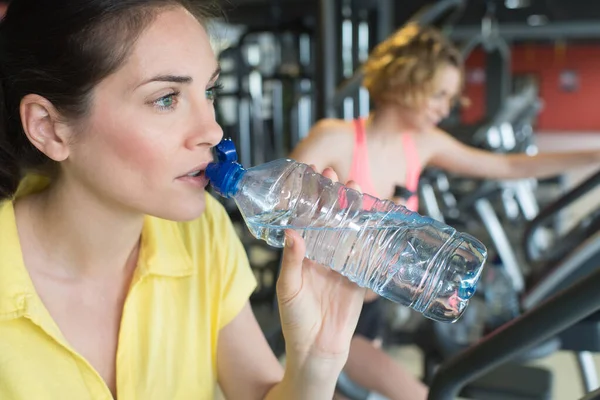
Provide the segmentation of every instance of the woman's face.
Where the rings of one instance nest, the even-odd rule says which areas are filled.
[[[90,113],[80,124],[83,128],[75,134],[67,160],[62,163],[62,171],[67,178],[72,178],[96,198],[127,211],[153,215],[161,218],[180,221],[197,218],[204,211],[204,193],[207,182],[203,170],[212,159],[211,150],[222,138],[222,130],[216,121],[213,102],[218,74],[218,65],[206,31],[194,17],[182,8],[173,8],[160,13],[138,39],[130,55],[121,68],[98,84],[93,91]]]
[[[431,95],[425,98],[421,106],[407,110],[402,110],[402,116],[416,131],[426,131],[431,129],[438,125],[442,120],[448,116],[453,105],[459,93],[461,85],[461,75],[459,69],[451,65],[447,64],[440,67],[435,75],[432,85],[432,90]]]

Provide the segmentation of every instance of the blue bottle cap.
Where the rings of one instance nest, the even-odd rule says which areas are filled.
[[[246,171],[237,161],[237,154],[234,143],[229,139],[224,139],[215,147],[217,159],[219,161],[208,164],[205,173],[215,191],[220,195],[227,198],[236,194],[238,190],[238,184]]]
[[[461,282],[458,291],[458,295],[461,299],[465,300],[469,300],[475,293],[478,281],[478,275],[473,272],[467,272],[465,276]]]
[[[218,162],[237,162],[238,160],[237,154],[236,150],[235,145],[231,139],[223,139],[215,148]]]

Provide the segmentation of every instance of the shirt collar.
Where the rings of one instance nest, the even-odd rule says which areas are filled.
[[[32,282],[25,268],[14,214],[14,209],[12,201],[6,201],[0,204],[0,316],[16,317],[25,311],[27,303],[31,297],[35,292]]]
[[[42,305],[25,266],[15,218],[14,205],[12,200],[0,201],[0,318],[16,318],[30,312],[32,307],[37,307]],[[181,225],[175,222],[147,216],[144,223],[138,260],[138,268],[140,273],[168,277],[182,277],[192,275],[194,271],[193,264],[190,254],[185,245]],[[27,194],[44,187],[48,183],[48,179],[37,176],[33,177],[29,176],[23,180],[15,197]]]
[[[138,262],[138,268],[142,268],[151,274],[163,276],[180,277],[192,275],[194,270],[192,260],[189,252],[184,243],[181,225],[176,222],[160,219],[155,217],[147,216],[145,220],[142,236],[141,249]]]

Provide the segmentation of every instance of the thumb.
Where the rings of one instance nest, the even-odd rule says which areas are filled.
[[[281,269],[276,287],[278,296],[280,301],[285,302],[294,298],[298,293],[302,287],[302,267],[305,254],[305,244],[303,238],[296,232],[292,230],[286,230],[285,235],[285,246],[283,252]]]

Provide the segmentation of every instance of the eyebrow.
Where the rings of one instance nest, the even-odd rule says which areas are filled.
[[[188,84],[192,83],[193,79],[191,76],[167,75],[158,75],[154,77],[144,81],[136,87],[140,87],[146,84],[153,82],[170,82],[177,83]],[[213,72],[210,77],[209,81],[212,81],[217,76],[221,73],[221,69],[219,65]]]
[[[217,66],[213,72],[209,80],[210,81],[211,81],[217,77],[221,72],[221,67],[219,66]]]

